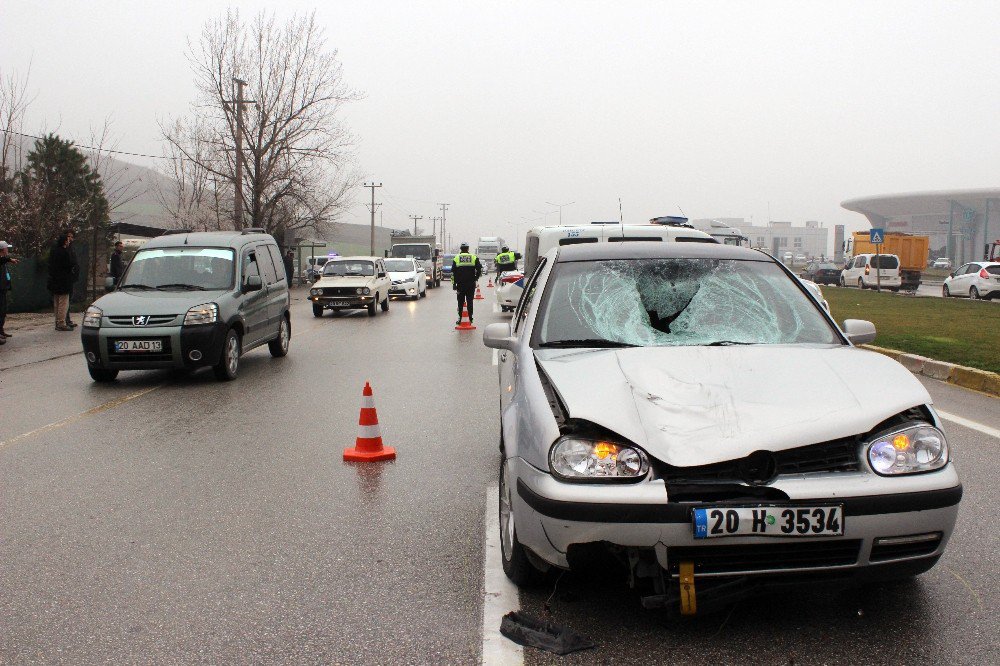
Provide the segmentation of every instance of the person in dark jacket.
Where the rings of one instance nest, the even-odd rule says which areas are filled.
[[[285,268],[288,285],[290,288],[292,285],[292,280],[294,272],[294,252],[292,249],[288,249],[283,257],[284,267]]]
[[[123,248],[124,248],[123,242],[119,240],[114,245],[114,250],[110,258],[109,276],[113,279],[113,284],[117,286],[124,272]]]
[[[457,292],[458,308],[458,320],[455,324],[461,324],[463,305],[467,306],[470,324],[473,320],[473,305],[477,283],[483,272],[482,264],[477,256],[469,252],[469,243],[461,243],[460,248],[461,252],[454,257],[452,268],[453,289]]]
[[[73,231],[64,231],[58,238],[51,251],[49,261],[49,276],[48,287],[53,296],[55,323],[55,329],[59,331],[73,331],[72,326],[67,322],[68,317],[69,303],[73,285],[79,270],[76,258],[70,247],[73,240]]]
[[[10,266],[20,262],[9,254],[9,250],[12,246],[4,241],[0,241],[0,345],[5,344],[7,339],[12,336],[4,330],[7,308],[7,297],[12,285],[11,280]]]

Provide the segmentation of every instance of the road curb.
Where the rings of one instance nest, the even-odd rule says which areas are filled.
[[[910,354],[899,350],[884,348],[873,345],[862,345],[863,348],[888,356],[896,360],[913,373],[936,379],[960,386],[1000,397],[1000,374],[936,360],[914,354]]]

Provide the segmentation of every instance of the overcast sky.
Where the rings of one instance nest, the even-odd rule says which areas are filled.
[[[1000,2],[847,2],[803,3],[552,2],[324,2],[314,2],[239,2],[244,14],[272,8],[281,16],[314,9],[340,55],[347,82],[367,96],[347,109],[343,120],[358,138],[357,163],[364,176],[383,183],[385,225],[406,226],[408,214],[439,215],[435,202],[451,202],[448,218],[455,239],[497,234],[511,239],[517,222],[519,235],[549,202],[565,203],[563,222],[617,219],[620,196],[626,222],[683,212],[692,217],[744,217],[758,224],[770,219],[868,226],[861,216],[839,208],[840,201],[857,196],[915,190],[997,186],[1000,179],[1000,39]],[[194,90],[185,48],[207,19],[221,15],[230,3],[205,0],[146,2],[0,0],[0,68],[24,70],[31,61],[31,88],[38,92],[26,129],[53,129],[84,144],[90,127],[111,114],[121,150],[163,154],[156,120],[188,113]],[[360,188],[348,221],[366,221],[365,190]]]

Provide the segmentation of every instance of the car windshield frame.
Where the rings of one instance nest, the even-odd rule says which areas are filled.
[[[581,347],[663,347],[789,344],[796,345],[842,345],[849,344],[827,313],[815,302],[807,287],[777,263],[743,259],[674,257],[641,259],[603,259],[557,262],[548,278],[533,321],[529,344],[534,349],[567,346],[558,344],[561,340],[602,341],[606,344],[577,345]],[[724,264],[731,270],[748,270],[755,281],[742,281],[747,276],[703,275],[696,280],[687,280],[686,287],[694,286],[689,299],[676,299],[677,313],[658,312],[656,323],[651,318],[652,310],[628,312],[626,303],[613,314],[602,300],[608,297],[609,287],[620,287],[624,297],[643,297],[608,280],[625,281],[633,276],[612,275],[601,287],[595,276],[605,268],[586,264],[643,264],[653,262],[690,262],[704,273],[706,265],[714,264],[713,272]],[[593,294],[600,295],[585,307],[577,300],[576,320],[557,335],[547,329],[549,316],[555,316],[558,307],[569,307],[573,295],[571,291],[556,294],[560,280],[594,280]],[[703,335],[691,335],[682,330],[671,332],[669,326],[676,319],[680,328],[696,317],[710,318],[714,314],[730,310],[740,317],[730,326],[717,324]],[[702,298],[710,297],[709,289],[727,288],[717,295],[729,295],[734,287],[751,291],[756,288],[756,313],[750,297],[721,301],[695,302],[702,289],[706,289]],[[803,319],[801,328],[813,339],[794,339],[794,335],[781,330],[782,318],[791,315]],[[647,317],[640,328],[627,329],[621,326],[623,311],[634,318]],[[761,289],[761,283],[783,297],[780,309],[766,300]],[[747,336],[747,321],[762,326],[757,336]],[[579,313],[590,307],[601,314],[585,320]],[[671,281],[669,291],[676,292],[670,297],[679,298],[681,291]],[[696,307],[683,319],[679,318],[693,302]],[[767,314],[766,307],[784,312]],[[677,334],[675,339],[663,339],[663,335]],[[653,294],[657,298],[664,299],[664,294]],[[766,333],[772,334],[772,340],[764,337]],[[783,339],[773,339],[779,332]],[[656,326],[668,326],[666,331]]]
[[[322,277],[375,277],[375,261],[367,259],[359,259],[355,260],[347,259],[332,259],[324,263]],[[328,272],[328,269],[342,264],[347,265],[353,269],[351,271],[345,268],[343,272]],[[356,268],[361,268],[362,272],[354,269]],[[362,267],[361,264],[365,264],[368,266]],[[370,272],[363,272],[365,270],[370,270]]]
[[[383,260],[386,272],[401,273],[412,272],[416,272],[418,269],[413,259],[403,258],[396,258],[390,257]],[[392,268],[392,262],[400,262],[404,263],[409,262],[409,266],[405,268],[401,269]]]
[[[167,247],[140,248],[131,259],[121,280],[118,289],[127,291],[131,285],[144,289],[162,289],[166,291],[225,291],[233,289],[235,284],[236,250],[230,247],[180,245]],[[158,280],[151,280],[152,275],[146,275],[145,271],[151,271],[155,268],[144,263],[165,259],[183,257],[203,257],[208,259],[204,267],[208,272],[194,272],[190,271],[178,272]],[[223,267],[211,260],[228,261],[229,267],[224,281],[209,281],[204,277],[213,275],[213,264],[219,268]]]

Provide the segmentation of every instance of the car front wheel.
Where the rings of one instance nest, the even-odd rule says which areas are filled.
[[[377,303],[378,302],[374,301],[366,306],[368,315],[370,317],[376,316],[377,310]],[[376,297],[377,300],[377,294]]]
[[[509,461],[505,459],[501,466],[499,484],[499,519],[501,543],[501,553],[503,570],[509,579],[519,587],[529,587],[537,585],[544,580],[544,573],[534,566],[529,559],[524,547],[518,542],[512,503],[512,492],[510,480]]]
[[[239,335],[235,329],[230,329],[227,334],[220,359],[213,369],[216,378],[221,381],[230,381],[236,378],[238,373],[240,360],[241,348],[241,343]]]
[[[312,309],[314,317],[322,317],[323,315],[324,308],[322,305],[313,303]]]
[[[91,377],[94,381],[104,383],[113,381],[117,378],[119,371],[116,369],[105,369],[88,366],[88,370]]]
[[[388,312],[389,310],[389,298],[388,293],[385,298],[381,303],[381,308],[383,312]]]

